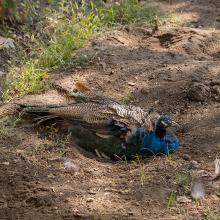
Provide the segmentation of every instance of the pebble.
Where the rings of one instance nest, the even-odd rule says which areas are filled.
[[[220,80],[214,80],[210,82],[211,87],[212,86],[216,86],[216,85],[220,86]]]
[[[203,83],[197,82],[193,82],[188,91],[188,94],[187,95],[189,99],[193,101],[202,102],[207,101],[208,98],[210,98],[211,94],[210,88]]]
[[[185,196],[180,196],[178,197],[177,198],[177,202],[182,203],[189,203],[193,201]]]
[[[5,48],[7,49],[10,48],[14,49],[15,47],[14,40],[9,38],[5,38],[0,36],[0,49]]]
[[[103,60],[101,63],[100,61],[100,64],[105,72],[107,65]]]
[[[190,165],[191,165],[192,170],[193,169],[197,169],[199,166],[198,162],[194,160],[192,160]]]
[[[114,70],[111,70],[109,73],[109,75],[113,75],[115,73]]]
[[[0,70],[0,76],[6,75],[6,73]]]
[[[213,179],[215,179],[219,177],[220,175],[220,161],[217,157],[214,162],[215,170],[213,177]]]
[[[11,163],[8,162],[2,162],[2,164],[7,166]]]
[[[72,172],[70,171],[74,172],[78,172],[79,171],[79,167],[72,162],[73,161],[67,160],[64,162],[64,169],[69,172]]]
[[[89,203],[94,201],[94,199],[92,198],[87,198],[86,201],[87,202]]]
[[[213,100],[218,101],[220,101],[220,86],[218,85],[216,85],[212,87],[211,89],[212,95],[211,93]]]
[[[93,191],[91,191],[87,192],[91,195],[94,195],[98,193],[94,191]]]
[[[150,91],[150,89],[146,87],[144,87],[141,89],[141,93],[144,94],[148,94]]]
[[[183,154],[182,158],[187,161],[190,161],[191,159],[190,155],[186,154]]]
[[[128,85],[133,86],[137,85],[133,82],[128,82]]]
[[[128,211],[129,216],[130,215],[134,215],[135,214],[131,211]]]

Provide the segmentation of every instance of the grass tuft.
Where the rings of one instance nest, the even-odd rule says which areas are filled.
[[[167,207],[168,209],[172,208],[175,204],[176,203],[176,199],[177,195],[176,197],[176,192],[171,192],[168,197],[167,203]]]
[[[176,182],[178,186],[180,186],[184,193],[188,193],[190,190],[191,177],[189,173],[184,173],[185,172],[181,173],[178,173],[176,176]]]
[[[20,119],[17,119],[13,117],[7,117],[9,116],[5,117],[4,117],[0,119],[0,125],[1,127],[0,132],[0,136],[5,138],[9,138],[14,136],[15,132],[15,128]]]
[[[219,214],[214,212],[215,211],[209,211],[207,214],[205,219],[208,220],[219,220],[220,219],[220,215]]]
[[[21,48],[14,62],[12,62],[6,81],[3,97],[8,99],[16,95],[25,95],[31,93],[41,92],[47,89],[47,81],[49,73],[54,70],[58,69],[63,66],[68,66],[74,58],[77,49],[84,47],[88,43],[90,39],[94,37],[95,33],[102,31],[105,27],[135,23],[140,22],[144,22],[151,23],[157,16],[161,21],[165,20],[169,20],[169,18],[161,13],[158,9],[142,5],[136,0],[123,0],[119,2],[103,5],[97,5],[92,2],[88,4],[84,0],[80,6],[71,1],[63,0],[58,3],[56,1],[52,1],[46,9],[44,9],[45,14],[41,20],[36,23],[37,30],[26,34],[29,38],[26,46]],[[32,18],[36,16],[38,6],[34,7],[30,4],[23,4],[24,11],[27,11],[26,16],[26,21],[28,16]],[[35,21],[31,18],[32,23]],[[20,66],[19,70],[16,66]]]

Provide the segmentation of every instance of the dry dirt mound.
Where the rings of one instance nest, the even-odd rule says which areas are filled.
[[[179,52],[177,53],[185,54],[191,56],[193,56],[193,59],[198,60],[204,60],[210,59],[219,60],[220,58],[220,37],[219,33],[214,32],[202,31],[203,30],[198,31],[192,30],[192,31],[175,30],[175,29],[172,31],[158,36],[161,46],[169,49],[174,52]]]

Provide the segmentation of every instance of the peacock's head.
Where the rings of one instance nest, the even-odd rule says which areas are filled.
[[[157,126],[160,127],[167,128],[173,125],[179,125],[170,117],[172,116],[165,115],[161,115],[157,123]]]

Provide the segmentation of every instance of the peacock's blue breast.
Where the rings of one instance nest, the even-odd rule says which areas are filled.
[[[156,132],[148,132],[146,131],[141,141],[140,146],[140,152],[143,154],[149,152],[147,153],[158,154],[168,154],[173,152],[178,149],[178,148],[180,144],[178,139],[172,132],[168,131],[167,131],[166,135],[162,138],[158,137],[155,133]]]

